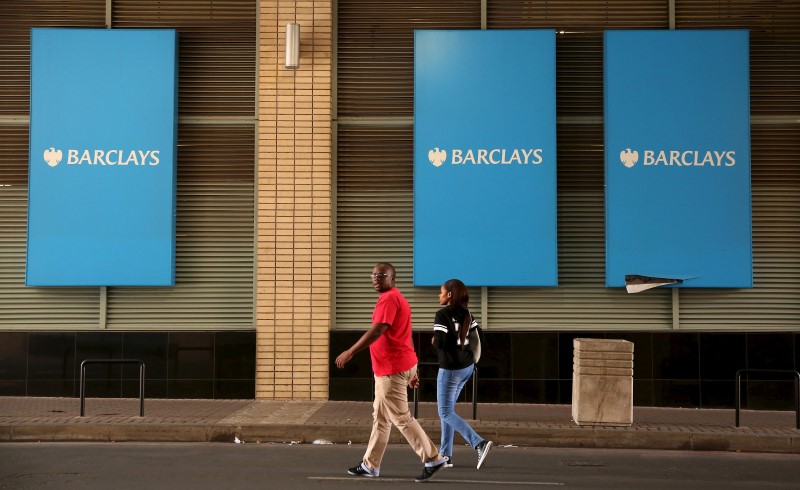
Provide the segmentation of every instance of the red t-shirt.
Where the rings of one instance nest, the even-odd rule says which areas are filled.
[[[380,294],[373,312],[372,320],[373,326],[376,322],[390,325],[381,337],[370,345],[370,351],[373,371],[376,376],[382,376],[404,372],[410,369],[417,364],[418,359],[412,343],[411,330],[411,310],[407,301],[396,287],[395,287]]]

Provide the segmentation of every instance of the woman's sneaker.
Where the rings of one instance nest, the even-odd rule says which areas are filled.
[[[490,441],[484,440],[475,448],[478,453],[478,458],[477,469],[480,469],[494,442]]]
[[[446,462],[444,466],[446,468],[452,468],[454,465],[450,456],[444,456],[447,461]]]
[[[348,474],[355,476],[374,477],[378,477],[380,473],[380,468],[372,470],[368,468],[361,462],[356,466],[352,468],[348,469]]]

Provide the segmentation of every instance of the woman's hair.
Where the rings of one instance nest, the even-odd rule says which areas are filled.
[[[469,296],[469,291],[463,282],[458,279],[450,279],[443,284],[444,290],[450,294],[448,305],[458,306],[463,308],[467,311],[465,317],[461,323],[461,327],[458,332],[462,349],[464,349],[468,332],[472,322],[472,317],[468,310]]]

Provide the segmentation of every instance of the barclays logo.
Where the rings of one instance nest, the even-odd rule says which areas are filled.
[[[160,150],[131,150],[113,149],[105,150],[101,149],[85,150],[68,149],[66,165],[112,166],[157,166],[160,162]],[[51,167],[57,166],[63,160],[63,154],[62,150],[52,147],[47,149],[43,153],[43,157],[46,164]]]
[[[642,165],[647,166],[696,167],[733,167],[736,163],[736,154],[734,150],[722,151],[711,150],[707,151],[697,150],[642,150]],[[628,148],[620,152],[620,161],[627,168],[631,168],[640,162],[639,151]]]
[[[436,147],[436,148],[429,150],[428,155],[429,160],[431,164],[435,167],[439,167],[443,164],[447,157],[447,152]]]
[[[44,159],[45,163],[51,167],[54,167],[59,164],[62,159],[63,155],[62,150],[57,150],[53,147],[45,150],[43,154]]]
[[[638,162],[639,156],[638,151],[632,151],[628,148],[620,153],[620,159],[625,167],[630,168],[634,166]]]
[[[510,165],[514,164],[519,165],[537,165],[543,162],[543,149],[539,148],[530,148],[508,149],[501,148],[489,149],[456,149],[450,151],[451,158],[449,162],[453,165],[462,165],[466,164],[491,166],[496,165]],[[447,161],[448,151],[436,147],[428,151],[428,158],[430,163],[437,168],[443,165]]]

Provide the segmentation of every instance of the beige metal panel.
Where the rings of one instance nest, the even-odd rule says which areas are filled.
[[[337,3],[338,13],[337,76],[338,117],[367,116],[413,116],[413,46],[415,29],[480,29],[480,0],[447,1],[443,0],[400,0],[384,1],[362,0],[341,0]]]
[[[605,288],[602,282],[594,285],[561,285],[556,288],[489,288],[489,316],[492,329],[536,330],[656,330],[671,328],[671,292],[665,289],[657,289],[637,294],[628,294],[624,288]]]

